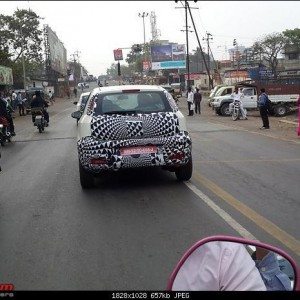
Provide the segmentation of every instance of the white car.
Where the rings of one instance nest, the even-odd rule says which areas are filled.
[[[176,105],[171,95],[163,87],[148,85],[122,85],[96,88],[92,91],[83,113],[79,111],[73,113],[72,117],[79,119],[77,140],[79,163],[80,180],[82,188],[91,188],[94,184],[94,177],[106,171],[115,171],[126,168],[157,167],[162,167],[167,170],[175,172],[178,181],[189,180],[192,175],[192,141],[187,131],[185,118]]]

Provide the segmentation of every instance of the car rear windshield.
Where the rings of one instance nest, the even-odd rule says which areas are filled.
[[[95,98],[94,109],[94,116],[105,114],[131,114],[144,113],[167,112],[172,111],[172,110],[164,92],[160,91],[142,91],[138,92],[113,93],[105,94],[97,94]]]

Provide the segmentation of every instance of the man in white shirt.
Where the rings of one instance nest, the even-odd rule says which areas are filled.
[[[242,114],[243,119],[247,120],[246,112],[244,108],[243,109],[243,104],[242,99],[244,98],[244,94],[241,92],[239,90],[237,86],[235,86],[235,90],[233,94],[231,94],[231,96],[233,99],[233,103],[230,103],[229,105],[229,109],[232,113],[234,102],[237,101],[240,103],[240,110]]]
[[[194,94],[191,88],[191,87],[188,88],[187,99],[189,113],[188,116],[193,116],[193,109],[192,111],[191,106],[194,102]]]
[[[12,93],[12,106],[13,110],[16,110],[17,106],[17,95],[13,90]]]
[[[180,268],[172,284],[172,291],[266,291],[266,287],[256,266],[253,260],[243,244],[233,242],[213,241],[202,245],[192,252]]]

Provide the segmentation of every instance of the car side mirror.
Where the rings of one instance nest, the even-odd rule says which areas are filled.
[[[256,241],[239,238],[222,236],[205,238],[195,244],[186,252],[177,265],[170,277],[168,283],[167,290],[176,291],[291,291],[300,289],[299,274],[298,268],[294,260],[286,253],[282,250],[273,246]]]
[[[81,118],[82,114],[82,112],[78,111],[76,111],[72,113],[71,116],[71,117],[76,119],[79,120]]]
[[[75,106],[78,102],[79,101],[74,101],[73,103]]]

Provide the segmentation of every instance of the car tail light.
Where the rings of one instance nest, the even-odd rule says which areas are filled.
[[[183,160],[185,156],[186,155],[182,152],[176,152],[178,153],[174,153],[169,156],[169,159],[172,160]]]
[[[90,163],[94,165],[98,165],[107,164],[107,159],[103,157],[102,158],[100,157],[98,158],[92,158],[90,159]]]

